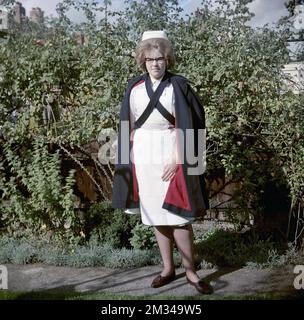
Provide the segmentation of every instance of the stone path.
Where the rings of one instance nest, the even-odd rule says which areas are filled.
[[[186,282],[185,274],[183,269],[177,269],[177,279],[171,283],[161,288],[155,289],[150,287],[151,280],[161,271],[160,266],[151,266],[133,269],[121,270],[116,270],[99,267],[80,268],[58,267],[39,264],[31,265],[6,265],[8,269],[8,290],[18,292],[41,291],[54,289],[81,292],[108,292],[138,296],[150,295],[155,297],[159,295],[172,296],[194,296],[199,294],[195,289]],[[248,268],[215,270],[199,270],[198,273],[200,277],[210,281],[214,288],[214,299],[232,296],[248,296],[272,292],[279,293],[292,297],[296,295],[302,294],[304,290],[296,290],[293,285],[295,275],[293,272],[294,266],[287,266],[282,268],[257,270]]]

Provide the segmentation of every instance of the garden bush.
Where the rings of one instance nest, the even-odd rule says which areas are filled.
[[[134,268],[149,265],[159,265],[161,262],[161,258],[157,249],[147,250],[139,250],[123,248],[120,249],[116,248],[107,243],[97,243],[93,240],[85,245],[73,244],[69,246],[61,246],[56,243],[40,239],[33,239],[20,238],[16,239],[3,236],[0,239],[0,264],[4,264],[13,263],[18,264],[41,263],[58,266],[83,267],[87,267],[102,266],[112,268]]]
[[[106,242],[115,248],[131,248],[130,239],[132,235],[132,231],[134,227],[135,227],[139,220],[139,216],[126,214],[123,210],[114,210],[109,202],[106,202],[98,204],[92,204],[86,215],[86,228],[89,238],[93,238],[97,242],[102,243]]]
[[[157,247],[157,243],[153,229],[153,227],[149,226],[147,226],[141,223],[137,223],[135,227],[132,229],[131,234],[132,232],[132,237],[130,238],[130,242],[133,248],[136,249],[142,249],[142,250],[155,248]]]
[[[96,241],[96,238],[92,238],[87,243],[82,245],[73,243],[69,245],[63,245],[48,239],[26,238],[14,238],[6,236],[0,236],[0,264],[4,264],[13,263],[18,264],[41,263],[58,266],[83,267],[89,267],[102,266],[112,268],[135,268],[150,265],[161,265],[161,258],[158,248],[144,249],[115,248],[110,244],[106,242],[102,243]],[[197,267],[205,269],[228,267],[238,267],[247,266],[253,268],[269,268],[280,267],[290,264],[304,264],[304,254],[300,255],[291,244],[286,250],[276,247],[271,241],[263,240],[258,240],[254,237],[229,231],[218,229],[208,231],[205,235],[199,234],[198,239],[195,243],[195,251],[198,255],[196,258]],[[176,248],[174,251],[174,262],[176,267],[181,267],[181,258]]]
[[[141,72],[134,61],[133,51],[144,30],[166,29],[175,49],[177,64],[173,71],[186,76],[202,100],[206,114],[208,163],[206,177],[211,179],[213,172],[219,169],[225,173],[225,179],[240,186],[231,198],[246,220],[249,207],[256,221],[264,221],[258,217],[265,214],[260,195],[267,190],[267,183],[279,184],[285,187],[290,206],[288,224],[283,219],[281,235],[300,243],[303,228],[304,130],[303,94],[297,95],[287,88],[282,68],[289,60],[286,44],[293,32],[286,22],[276,29],[265,26],[257,30],[248,25],[252,16],[248,8],[249,0],[203,0],[195,14],[185,17],[176,0],[156,1],[134,1],[118,13],[100,1],[87,1],[61,0],[57,7],[58,18],[51,18],[40,26],[28,22],[16,27],[0,47],[0,227],[9,235],[16,237],[34,233],[38,236],[47,233],[65,244],[83,242],[94,236],[103,241],[106,237],[114,247],[128,247],[133,222],[121,214],[110,227],[103,228],[97,214],[93,214],[97,227],[79,217],[79,211],[75,204],[75,170],[62,173],[62,160],[67,158],[75,163],[77,170],[86,172],[96,191],[96,203],[109,199],[102,182],[112,180],[113,166],[109,163],[108,174],[96,159],[96,151],[92,152],[86,146],[99,143],[99,134],[104,130],[117,129],[119,108],[128,80]],[[82,24],[73,23],[67,15],[72,8],[84,12],[86,20]],[[79,45],[72,35],[79,31],[86,37],[85,45]],[[86,167],[88,162],[94,166],[94,174],[90,174]],[[87,208],[91,203],[83,197],[81,205]],[[228,241],[227,250],[237,251]],[[100,19],[100,12],[108,12]]]
[[[208,262],[215,266],[222,267],[240,267],[245,265],[247,261],[263,262],[267,261],[269,252],[271,250],[275,248],[275,244],[268,240],[261,240],[255,237],[249,237],[245,234],[219,229],[215,229],[209,231],[198,240],[195,241],[195,249],[200,258],[207,262]]]

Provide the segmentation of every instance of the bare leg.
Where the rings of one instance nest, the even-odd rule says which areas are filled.
[[[174,269],[175,269],[174,265],[173,256],[173,228],[169,226],[155,226],[154,229],[155,235],[157,240],[164,266],[164,268],[161,274],[161,276],[167,276],[173,273]]]
[[[190,224],[184,227],[175,227],[173,231],[173,235],[177,246],[182,258],[182,262],[186,272],[187,277],[194,282],[198,282],[199,278],[196,272],[194,264],[194,255],[193,236],[193,232],[192,225]]]

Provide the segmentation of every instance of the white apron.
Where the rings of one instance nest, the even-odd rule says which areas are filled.
[[[170,181],[163,181],[161,178],[165,164],[175,160],[176,152],[176,137],[174,128],[163,116],[157,109],[154,109],[146,121],[140,128],[133,130],[133,148],[131,152],[134,164],[138,184],[140,207],[139,209],[127,209],[125,213],[140,213],[143,224],[155,226],[164,225],[184,225],[192,222],[195,218],[190,218],[182,217],[161,207],[163,203],[167,192]],[[133,88],[130,97],[130,108],[131,128],[133,128],[135,122],[140,116],[148,104],[150,100],[143,82]],[[168,84],[159,99],[161,103],[170,113],[174,115],[174,93],[172,84]],[[161,80],[152,82],[152,88],[155,91]]]

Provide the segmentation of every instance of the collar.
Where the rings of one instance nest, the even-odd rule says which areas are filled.
[[[159,84],[162,80],[164,76],[162,78],[158,79],[156,79],[152,77],[149,75],[152,85],[153,88]]]

